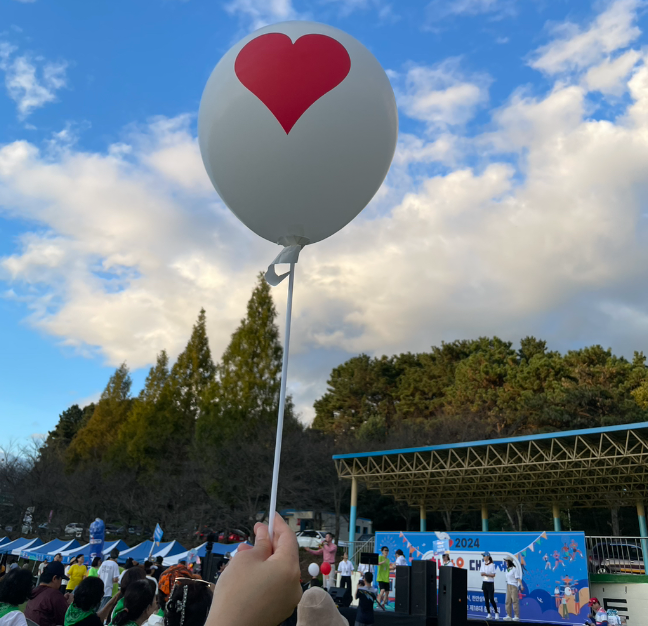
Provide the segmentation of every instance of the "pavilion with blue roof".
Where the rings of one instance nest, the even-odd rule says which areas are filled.
[[[420,528],[426,530],[427,511],[481,510],[482,530],[488,531],[489,506],[529,504],[552,507],[555,531],[561,531],[560,508],[595,508],[608,498],[622,506],[636,506],[645,563],[648,572],[648,534],[644,503],[648,497],[648,422],[633,424],[497,439],[391,450],[333,455],[339,478],[351,480],[351,502],[349,540],[352,544],[355,539],[358,487],[359,480],[369,489],[377,490],[420,510]]]

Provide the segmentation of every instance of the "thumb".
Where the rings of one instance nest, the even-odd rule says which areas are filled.
[[[262,523],[257,523],[254,528],[255,536],[255,543],[253,551],[258,558],[265,560],[272,555],[272,543],[269,536],[268,526]]]

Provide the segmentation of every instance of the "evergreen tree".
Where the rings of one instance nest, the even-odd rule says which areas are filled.
[[[156,363],[150,370],[145,382],[145,386],[135,400],[127,421],[120,430],[118,438],[111,451],[110,457],[115,462],[122,462],[131,467],[135,467],[139,469],[151,470],[155,468],[162,452],[161,448],[165,442],[161,440],[160,433],[163,429],[160,425],[168,419],[170,410],[172,406],[172,396],[170,392],[168,358],[167,354],[164,350],[158,355]]]
[[[69,445],[74,437],[81,428],[87,424],[95,409],[95,404],[93,402],[81,409],[76,403],[59,415],[59,420],[55,428],[49,432],[44,446],[50,449],[65,450]]]
[[[97,404],[92,416],[84,426],[77,431],[65,455],[69,465],[74,466],[80,463],[99,460],[118,438],[120,429],[127,419],[132,406],[132,401],[130,393],[132,383],[128,368],[124,362],[111,377]]]
[[[247,305],[247,314],[233,334],[230,343],[216,368],[216,377],[211,383],[205,394],[202,413],[198,420],[197,431],[198,439],[203,442],[217,443],[236,434],[244,437],[253,435],[258,428],[275,425],[277,417],[283,349],[279,341],[279,330],[275,322],[277,315],[268,284],[260,273],[257,284]],[[292,403],[288,397],[286,404],[285,422],[289,428],[294,419]]]
[[[165,382],[160,387],[158,379],[163,377],[163,367],[160,363],[160,371],[153,377],[160,390],[152,388],[147,403],[154,405],[152,416],[150,423],[152,428],[146,429],[148,444],[156,450],[158,455],[165,456],[182,454],[194,439],[197,419],[200,417],[203,398],[214,379],[216,369],[212,359],[206,329],[206,310],[201,309],[187,345],[174,364]]]

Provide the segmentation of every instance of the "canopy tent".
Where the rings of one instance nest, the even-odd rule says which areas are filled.
[[[186,552],[186,548],[173,539],[173,541],[162,543],[158,546],[154,547],[153,558],[160,557],[164,558],[173,556],[181,553]]]
[[[214,543],[212,549],[212,554],[224,555],[233,552],[238,549],[241,543],[229,544]],[[191,550],[186,551],[172,556],[165,557],[163,561],[163,565],[169,567],[176,564],[182,560],[187,560],[188,554]],[[204,558],[206,554],[206,542],[192,550],[196,551],[198,557]]]
[[[90,561],[90,555],[93,549],[93,544],[89,543],[81,547],[75,547],[64,552],[62,552],[62,559],[63,563],[71,563],[77,556],[82,555],[84,556],[84,560],[88,562]],[[124,550],[128,551],[128,546],[122,539],[117,541],[114,541],[104,544],[102,554],[105,559],[108,556],[112,550],[116,548],[120,553]]]
[[[20,554],[21,558],[25,559],[41,561],[51,561],[58,552],[62,553],[67,550],[70,550],[80,545],[76,539],[72,540],[63,540],[55,539],[47,543],[22,550]]]
[[[118,560],[119,564],[125,562],[129,557],[139,562],[143,562],[149,557],[151,550],[160,549],[152,540],[146,540],[131,548],[127,549],[120,553]]]
[[[11,554],[17,556],[19,556],[22,550],[28,549],[32,547],[36,547],[42,545],[43,542],[37,538],[34,539],[20,538],[0,546],[0,554]]]

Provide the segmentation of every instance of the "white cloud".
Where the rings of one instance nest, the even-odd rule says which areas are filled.
[[[516,0],[433,0],[427,7],[428,20],[433,23],[450,16],[473,16],[477,15],[490,14],[497,18],[513,15],[515,11]]]
[[[629,356],[634,349],[648,351],[648,298],[638,286],[648,282],[648,223],[645,208],[648,162],[648,69],[644,55],[608,52],[574,84],[560,80],[542,95],[518,88],[505,105],[492,112],[488,132],[469,138],[461,128],[487,100],[488,78],[463,75],[456,59],[431,67],[411,66],[400,75],[392,73],[402,113],[426,123],[424,134],[402,133],[390,176],[371,206],[339,234],[303,251],[297,270],[289,386],[301,411],[310,416],[313,399],[322,393],[331,367],[362,350],[374,354],[424,350],[442,340],[498,334],[512,341],[531,333],[547,339],[555,350],[597,341]],[[126,359],[135,368],[151,363],[163,347],[174,357],[183,348],[199,308],[207,308],[210,340],[217,359],[239,322],[257,274],[275,255],[276,247],[252,235],[218,201],[204,172],[188,115],[172,119],[158,118],[125,134],[121,141],[99,152],[83,151],[74,142],[74,129],[65,129],[43,146],[20,140],[0,147],[0,212],[32,224],[0,264],[0,272],[15,300],[30,306],[30,323],[77,350],[115,365]],[[628,92],[628,103],[620,103],[613,120],[591,120],[591,89],[609,93]],[[284,311],[285,284],[273,291],[280,311]]]
[[[606,95],[621,96],[625,91],[627,87],[627,76],[637,64],[641,57],[641,53],[635,50],[628,50],[628,51],[613,59],[608,58],[598,65],[593,67],[588,70],[584,78],[585,83],[589,91],[598,91]]]
[[[424,122],[432,129],[463,125],[473,117],[478,107],[487,102],[490,79],[484,75],[467,78],[462,75],[458,59],[448,59],[434,66],[413,65],[403,74],[389,72],[395,88],[399,109],[409,117]]]
[[[36,109],[56,100],[56,92],[67,85],[66,73],[67,62],[49,62],[40,57],[34,57],[30,54],[14,56],[17,48],[3,41],[0,45],[0,68],[5,74],[5,84],[9,97],[16,102],[19,118],[24,119]]]
[[[250,24],[252,31],[272,23],[294,19],[299,19],[299,15],[294,8],[292,4],[292,0],[233,0],[226,4],[224,8],[231,15],[236,15],[246,20]]]
[[[639,37],[641,33],[635,22],[638,8],[643,5],[643,0],[615,0],[609,4],[608,8],[598,15],[586,30],[571,22],[563,23],[553,29],[555,37],[550,43],[537,49],[530,64],[534,68],[551,75],[567,71],[582,70],[598,63],[617,50],[625,48]]]
[[[392,3],[382,0],[324,0],[324,3],[334,5],[338,7],[341,16],[345,17],[350,15],[356,11],[361,11],[374,10],[378,12],[378,17],[382,20],[393,20],[397,19],[393,12],[393,7]]]

